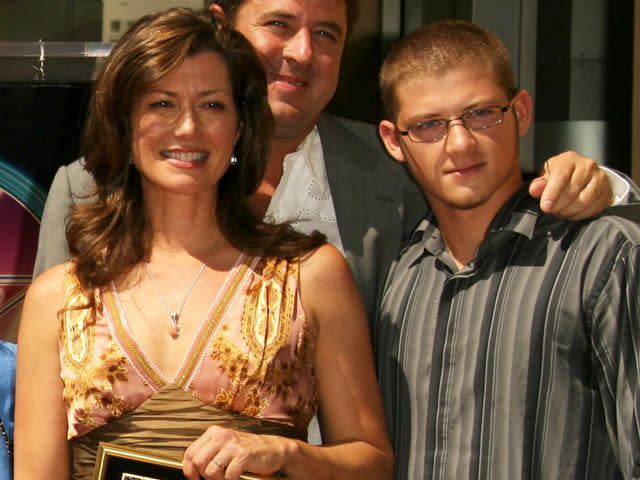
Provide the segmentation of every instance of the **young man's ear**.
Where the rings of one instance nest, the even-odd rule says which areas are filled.
[[[213,2],[209,5],[208,9],[209,11],[214,17],[219,18],[225,18],[225,13],[221,5],[217,3]]]
[[[395,124],[388,120],[382,120],[379,125],[379,133],[382,140],[389,155],[397,161],[401,162],[405,161],[404,153],[396,131]]]
[[[513,107],[513,111],[516,116],[518,124],[518,134],[521,136],[527,132],[532,122],[532,101],[531,97],[527,91],[521,88],[516,94],[512,102]]]

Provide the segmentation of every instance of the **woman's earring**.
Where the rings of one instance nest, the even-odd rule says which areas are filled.
[[[128,154],[128,163],[130,167],[133,163],[133,159],[132,154],[130,151]]]
[[[235,153],[233,153],[230,159],[230,165],[233,166],[237,165],[238,161],[238,159]]]

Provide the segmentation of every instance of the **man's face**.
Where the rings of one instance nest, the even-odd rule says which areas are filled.
[[[234,27],[246,36],[256,49],[267,73],[269,88],[269,102],[276,122],[276,137],[304,137],[314,126],[318,116],[334,95],[338,82],[340,62],[346,38],[346,6],[344,0],[246,0],[237,12]]]
[[[390,154],[398,161],[406,162],[410,171],[418,182],[433,208],[466,210],[489,204],[492,210],[500,207],[521,184],[521,172],[518,160],[518,137],[526,132],[530,119],[530,98],[526,91],[520,91],[512,101],[485,69],[462,67],[439,76],[425,76],[405,81],[396,88],[398,103],[398,113],[395,125],[399,130],[406,130],[417,123],[437,119],[454,119],[470,111],[492,106],[511,106],[503,114],[503,122],[486,129],[469,131],[459,119],[451,123],[446,137],[434,143],[414,143],[406,136],[400,136],[390,121],[381,122],[380,133]]]

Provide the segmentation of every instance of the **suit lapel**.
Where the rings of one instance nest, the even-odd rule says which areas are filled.
[[[367,227],[366,216],[362,215],[362,211],[358,206],[370,192],[357,188],[357,179],[366,167],[366,162],[362,162],[363,152],[363,142],[353,135],[335,120],[328,116],[322,114],[317,125],[321,141],[326,170],[341,239],[345,252],[352,252],[359,256],[362,254],[362,237]]]
[[[325,166],[336,215],[341,240],[344,248],[346,259],[350,266],[363,297],[372,332],[374,323],[377,302],[386,278],[389,267],[399,251],[403,228],[403,197],[404,173],[401,166],[386,156],[373,130],[369,131],[368,126],[357,124],[347,126],[339,120],[327,115],[322,115],[317,124],[322,146]]]

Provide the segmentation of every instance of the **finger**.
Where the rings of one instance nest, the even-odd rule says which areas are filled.
[[[591,204],[584,204],[570,205],[580,200],[580,195],[585,186],[590,182],[594,185],[595,177],[601,177],[601,172],[598,164],[594,160],[580,155],[574,152],[564,152],[549,159],[545,164],[545,172],[549,178],[549,189],[542,194],[541,204],[545,207],[549,206],[548,200],[552,203],[548,211],[555,213],[570,211],[570,212],[579,211],[585,208],[589,208]],[[596,188],[601,180],[599,178]]]
[[[597,214],[601,211],[598,201],[598,194],[593,190],[589,188],[585,188],[574,202],[563,209],[559,209],[550,213],[553,215],[571,220],[579,220],[591,217]]]
[[[574,220],[578,220],[591,217],[600,213],[606,208],[610,206],[613,193],[611,187],[608,177],[601,169],[594,173],[580,193],[577,199],[572,203],[563,208],[558,208],[550,213],[566,218]]]
[[[192,448],[193,444],[188,447],[183,456],[183,473],[185,477],[189,480],[199,480],[200,477],[197,468],[193,462],[193,454],[195,450]]]
[[[239,480],[240,476],[246,469],[245,462],[240,459],[236,457],[231,460],[226,469],[225,476],[225,480]]]
[[[574,184],[577,186],[584,185],[580,193],[580,199],[586,210],[592,211],[590,214],[597,213],[607,206],[607,202],[611,191],[608,178],[597,162],[589,158],[574,154],[576,161],[574,179]],[[584,188],[590,188],[595,189],[595,195],[587,195],[583,193]],[[595,207],[593,204],[595,199]],[[594,207],[594,211],[590,210]]]
[[[186,479],[191,480],[199,480],[200,477],[198,472],[194,465],[190,462],[186,461],[183,460],[183,474]]]
[[[209,478],[205,474],[206,470],[214,458],[219,454],[220,450],[224,444],[221,440],[217,428],[210,427],[187,448],[183,457],[183,471],[193,476],[193,471],[197,472],[195,477],[187,477],[191,480],[201,478],[197,475],[205,475],[205,478]],[[223,476],[218,477],[223,479]],[[210,478],[216,478],[215,476]]]
[[[548,176],[542,193],[540,197],[540,204],[542,209],[547,212],[563,209],[575,199],[579,194],[584,184],[583,182],[580,186],[575,186],[573,175],[573,168],[558,168],[552,170]]]
[[[588,183],[583,189],[576,200],[562,209],[553,210],[551,213],[557,216],[573,220],[579,220],[591,217],[600,213],[607,206],[607,202],[601,194],[599,190],[592,183]]]
[[[551,209],[548,213],[558,217],[576,220],[591,216],[598,212],[596,206],[597,194],[592,190],[588,189],[585,187],[573,201],[563,206],[558,204]]]
[[[235,442],[231,441],[221,448],[218,454],[212,460],[210,464],[204,472],[212,478],[222,478],[229,480],[239,479],[241,474],[247,469],[250,454]]]
[[[573,210],[566,212],[566,218],[573,220],[579,220],[592,217],[602,212],[606,208],[610,206],[610,202],[605,195],[601,194],[599,190],[590,183],[585,188],[580,194],[580,198],[579,202],[576,202],[576,206]],[[577,206],[584,206],[578,210]]]
[[[226,470],[228,461],[226,460],[220,454],[211,460],[211,462],[202,470],[202,477],[207,480],[227,479]]]
[[[198,480],[202,479],[211,480],[215,480],[224,478],[224,468],[219,468],[211,461],[207,461],[206,457],[198,457],[188,461],[183,461],[183,471],[189,480]]]
[[[599,193],[599,200],[604,209],[611,206],[614,198],[614,194],[610,179],[603,169],[598,168],[597,172],[589,183],[591,185],[595,187]]]
[[[529,189],[529,194],[534,198],[540,198],[544,190],[547,181],[546,177],[537,177],[530,182]]]

